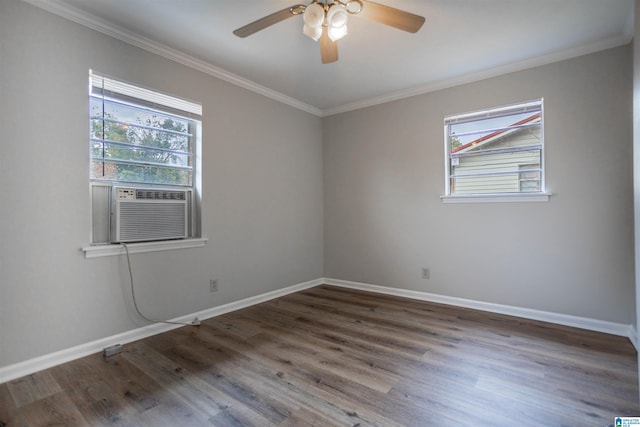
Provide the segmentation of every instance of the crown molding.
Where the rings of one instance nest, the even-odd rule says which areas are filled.
[[[630,43],[633,37],[634,18],[630,16],[621,35],[590,44],[551,53],[533,58],[451,78],[389,93],[381,96],[364,99],[339,106],[323,109],[318,108],[239,76],[209,63],[147,38],[56,0],[22,0],[28,3],[54,14],[114,38],[225,81],[316,116],[325,117],[386,103],[474,82],[589,54]]]
[[[603,40],[590,44],[555,52],[518,62],[508,64],[444,80],[433,82],[407,89],[401,90],[339,106],[322,110],[322,117],[324,117],[360,109],[398,100],[483,80],[569,59],[628,44],[633,40],[627,24],[623,35]]]
[[[22,0],[32,5],[126,43],[202,72],[242,88],[246,89],[295,108],[320,117],[323,115],[322,110],[259,84],[177,50],[106,21],[73,7],[54,0]]]

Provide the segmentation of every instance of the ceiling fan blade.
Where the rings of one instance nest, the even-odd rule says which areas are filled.
[[[321,56],[321,62],[324,64],[335,62],[338,60],[338,53],[337,42],[331,40],[328,35],[327,28],[323,27],[322,35],[319,40]]]
[[[384,24],[411,33],[415,33],[421,28],[425,21],[424,17],[417,15],[398,9],[370,1],[363,0],[363,7],[359,14],[355,15],[378,23]]]
[[[305,7],[304,5],[295,5],[290,7],[289,7],[273,13],[237,29],[232,32],[237,36],[243,38],[253,34],[268,27],[284,20],[302,13]]]

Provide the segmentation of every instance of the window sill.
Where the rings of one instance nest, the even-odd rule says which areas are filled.
[[[508,203],[531,202],[548,202],[551,195],[550,193],[538,193],[534,194],[498,194],[476,195],[441,196],[442,203]]]
[[[131,243],[128,246],[130,254],[139,253],[163,251],[181,249],[201,247],[205,246],[208,240],[207,238],[193,238],[189,239],[167,241],[155,242]],[[102,245],[88,246],[81,249],[84,253],[86,259],[110,256],[116,256],[125,254],[125,250],[123,246],[116,244],[106,244]]]

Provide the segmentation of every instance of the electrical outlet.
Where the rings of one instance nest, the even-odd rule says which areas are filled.
[[[422,278],[425,279],[430,279],[430,269],[428,268],[424,268],[423,266],[422,271]]]
[[[210,292],[217,292],[218,290],[218,280],[216,279],[211,279],[210,282]]]

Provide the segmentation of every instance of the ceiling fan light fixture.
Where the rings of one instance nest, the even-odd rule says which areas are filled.
[[[304,24],[313,27],[321,27],[324,21],[325,15],[323,6],[315,2],[307,6],[303,14],[303,18]]]
[[[322,34],[322,26],[312,26],[305,24],[303,27],[303,33],[315,41],[318,41]]]
[[[303,14],[303,18],[304,24],[303,29],[303,33],[315,41],[318,41],[322,34],[322,28],[325,18],[325,14],[324,7],[318,3],[315,2],[307,6]]]
[[[334,3],[329,9],[326,16],[328,25],[331,27],[341,27],[347,25],[348,18],[348,14],[346,8],[340,4]]]
[[[348,16],[347,9],[342,5],[334,2],[330,7],[326,14],[326,18],[328,29],[328,36],[333,41],[339,40],[347,34],[347,28]]]
[[[335,27],[329,26],[328,29],[328,37],[334,42],[342,38],[346,35],[347,35],[347,26],[346,25],[339,27]]]

